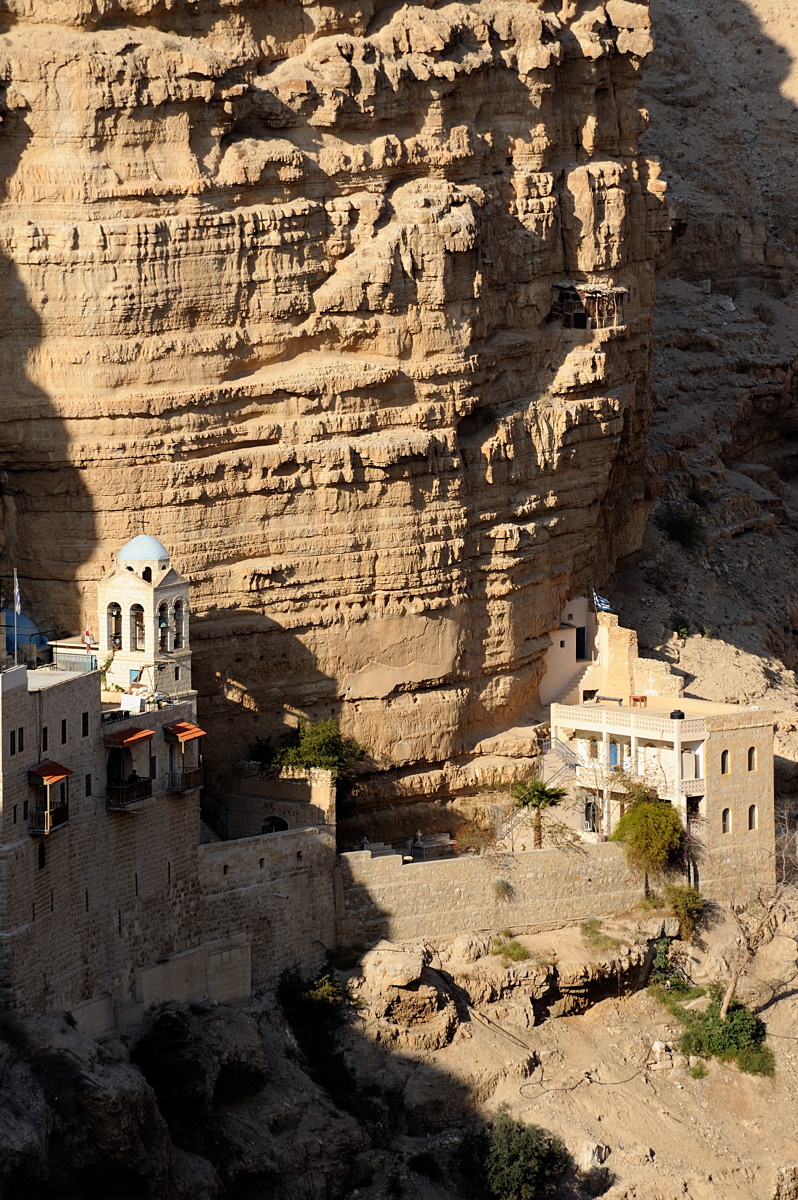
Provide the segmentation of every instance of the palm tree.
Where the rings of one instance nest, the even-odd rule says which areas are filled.
[[[518,782],[511,791],[518,808],[528,808],[533,810],[532,824],[533,832],[533,844],[535,849],[542,849],[542,812],[559,804],[567,796],[567,789],[556,786],[547,786],[542,779],[534,779],[527,782]]]

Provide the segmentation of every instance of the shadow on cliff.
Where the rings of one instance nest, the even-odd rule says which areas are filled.
[[[81,565],[94,550],[96,528],[93,501],[82,479],[80,469],[69,462],[70,435],[51,395],[31,381],[27,368],[43,341],[44,329],[40,312],[48,297],[33,294],[7,252],[0,255],[0,287],[6,303],[6,315],[0,335],[0,523],[1,530],[0,569],[6,607],[13,606],[13,569],[18,573],[22,608],[46,636],[83,630],[86,617],[79,581]],[[7,78],[0,91],[2,134],[0,138],[0,202],[6,198],[6,184],[18,166],[31,135],[22,109],[6,107]],[[19,217],[13,227],[21,260],[36,261],[41,233],[29,219],[26,226]]]

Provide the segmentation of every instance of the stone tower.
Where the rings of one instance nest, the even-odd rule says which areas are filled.
[[[99,659],[106,666],[106,686],[117,685],[126,690],[134,683],[143,684],[148,690],[173,696],[191,690],[191,655],[189,639],[189,583],[170,564],[169,551],[154,537],[142,534],[127,542],[117,554],[115,562],[98,587]]]

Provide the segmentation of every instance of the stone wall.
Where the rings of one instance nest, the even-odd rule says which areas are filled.
[[[331,826],[315,826],[304,829],[204,845],[199,847],[199,885],[202,897],[200,924],[204,940],[227,937],[232,930],[245,930],[251,946],[252,976],[255,987],[276,982],[284,970],[314,971],[324,963],[326,950],[336,944],[334,876],[335,858],[335,829]]]
[[[597,844],[566,851],[546,849],[496,857],[464,856],[427,863],[404,864],[400,855],[372,859],[368,851],[341,854],[338,879],[339,905],[339,939],[343,944],[361,943],[370,944],[379,939],[403,940],[447,938],[462,932],[477,930],[497,932],[508,926],[515,932],[533,932],[628,909],[642,898],[642,880],[628,870],[622,850],[612,844]],[[498,899],[495,887],[497,879],[505,880],[512,886],[512,899]]]
[[[279,778],[264,776],[259,770],[255,775],[240,768],[236,778],[236,790],[225,795],[227,836],[231,839],[245,838],[261,834],[264,819],[270,816],[280,817],[287,822],[289,829],[323,824],[336,825],[336,786],[331,772],[313,768],[306,772],[299,772],[283,771]],[[246,763],[239,766],[246,767],[258,765]]]

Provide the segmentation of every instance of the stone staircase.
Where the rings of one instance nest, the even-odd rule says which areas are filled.
[[[569,683],[566,689],[552,702],[560,704],[580,704],[583,688],[589,688],[593,683],[598,688],[600,684],[600,666],[597,661],[586,663],[583,668]]]
[[[222,841],[214,829],[200,817],[199,826],[199,845],[206,844]]]

